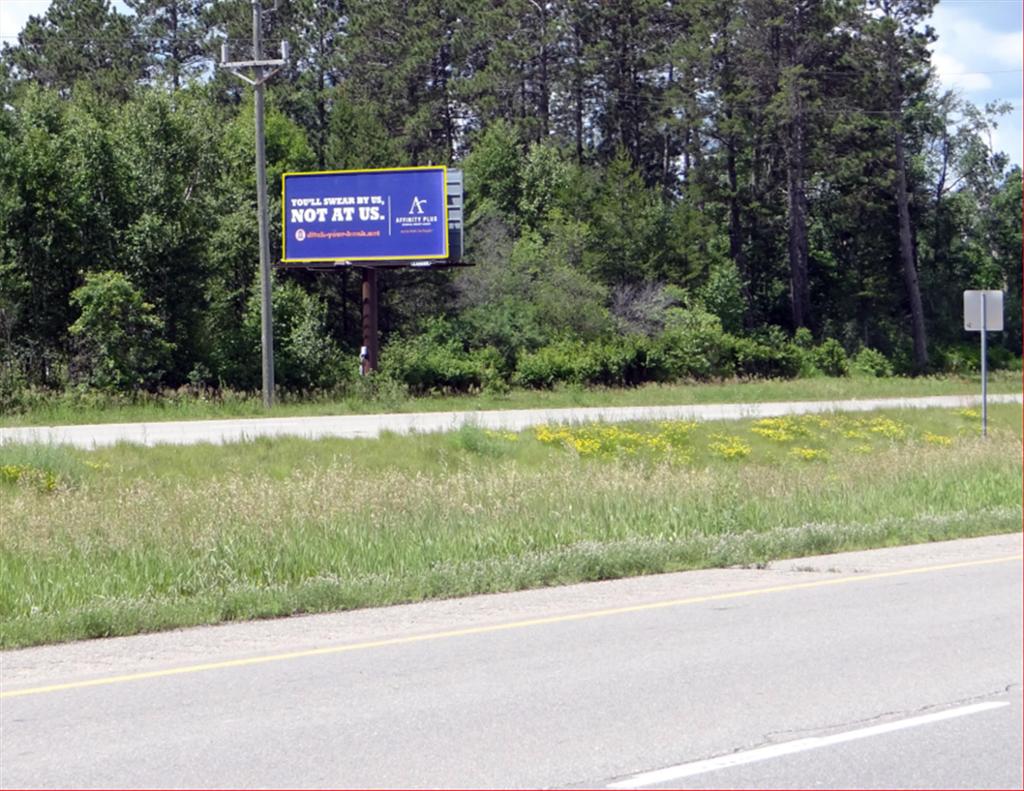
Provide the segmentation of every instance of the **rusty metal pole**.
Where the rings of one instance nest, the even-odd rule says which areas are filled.
[[[362,269],[362,321],[363,345],[366,350],[363,372],[377,371],[379,346],[378,331],[378,274],[375,268],[366,267]]]

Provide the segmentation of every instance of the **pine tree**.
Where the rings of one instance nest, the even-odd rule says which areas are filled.
[[[914,229],[911,216],[911,201],[912,185],[907,184],[909,167],[906,140],[907,108],[921,98],[928,79],[930,58],[928,46],[934,39],[934,31],[923,23],[933,10],[936,0],[869,0],[863,18],[863,58],[874,58],[878,71],[874,91],[880,86],[892,142],[892,164],[899,244],[899,258],[911,319],[914,367],[916,372],[923,373],[928,365],[927,334],[917,266]]]
[[[103,95],[120,98],[127,97],[142,74],[144,58],[140,42],[132,33],[131,18],[116,11],[108,0],[53,0],[44,15],[31,17],[19,35],[16,46],[5,48],[4,55],[17,81],[33,83],[58,90],[65,96],[69,96],[75,83],[81,80]]]
[[[210,58],[205,26],[202,21],[205,10],[211,5],[212,0],[126,0],[127,4],[135,13],[135,32],[146,54],[146,76],[151,81],[165,83],[175,91],[191,78],[198,74]]]

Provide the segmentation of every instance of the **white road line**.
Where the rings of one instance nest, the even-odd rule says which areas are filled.
[[[993,701],[966,706],[823,737],[812,737],[669,767],[636,775],[608,785],[608,789],[637,789],[701,774],[865,738],[1004,707],[1008,702]]]

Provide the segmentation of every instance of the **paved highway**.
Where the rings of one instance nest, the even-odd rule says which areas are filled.
[[[610,407],[384,414],[308,417],[178,421],[67,426],[0,428],[0,445],[7,443],[67,444],[88,449],[124,442],[147,445],[165,444],[228,443],[267,437],[293,436],[310,439],[376,437],[383,431],[399,433],[451,431],[467,424],[490,429],[520,430],[544,423],[621,422],[647,420],[722,420],[769,417],[787,414],[937,407],[953,408],[978,406],[980,396],[934,396],[930,397],[851,400],[629,407]],[[988,403],[1023,403],[1022,394],[988,395]]]
[[[4,787],[383,787],[944,787],[1021,787],[1022,603],[1021,535],[1012,535],[777,562],[767,568],[692,572],[321,616],[312,616],[0,653],[0,784]]]

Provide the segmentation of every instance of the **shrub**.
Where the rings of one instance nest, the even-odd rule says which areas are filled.
[[[71,302],[80,308],[81,314],[69,328],[71,335],[77,339],[79,348],[78,363],[83,370],[85,383],[103,390],[122,391],[154,386],[160,380],[174,345],[161,338],[164,328],[163,321],[155,315],[153,305],[145,302],[142,294],[124,274],[112,271],[86,274],[85,283],[71,293]]]
[[[451,325],[443,319],[434,319],[427,323],[423,332],[417,335],[396,338],[387,344],[381,353],[380,370],[383,375],[406,385],[414,393],[453,391],[464,391],[481,386],[486,379],[488,367],[493,372],[503,363],[500,353],[492,349],[475,355],[468,353]]]
[[[438,345],[424,342],[422,338],[405,338],[394,341],[387,346],[381,358],[381,369],[383,373],[406,384],[414,394],[435,391],[464,391],[481,385],[483,377],[479,365],[460,348],[452,344]]]
[[[562,340],[543,347],[534,352],[530,352],[520,355],[515,372],[515,382],[525,387],[550,388],[559,383],[584,384],[595,380],[601,368],[590,348],[581,342],[574,340]]]
[[[472,352],[470,356],[480,371],[482,388],[492,394],[503,394],[509,391],[509,382],[510,372],[506,356],[498,349],[492,346],[488,346]]]
[[[939,368],[947,372],[960,375],[974,373],[980,371],[980,345],[960,344],[941,349],[937,353],[933,353],[933,362]]]
[[[645,336],[633,334],[601,342],[593,342],[588,350],[592,365],[590,383],[612,386],[632,386],[643,382],[648,376],[648,359],[650,343]]]
[[[841,344],[835,338],[828,338],[817,347],[812,350],[811,357],[814,366],[820,371],[828,376],[838,377],[849,375],[849,363],[847,355]]]
[[[810,350],[813,348],[813,336],[810,330],[805,327],[800,327],[795,330],[793,341],[794,344],[801,349]]]
[[[279,387],[305,389],[329,389],[351,381],[357,373],[358,363],[354,356],[346,357],[327,329],[327,303],[319,296],[310,293],[293,280],[275,282],[272,294],[275,382]],[[250,361],[259,361],[261,336],[261,296],[257,282],[250,296],[243,319],[243,331]]]
[[[851,372],[864,376],[875,377],[889,377],[893,375],[893,366],[882,353],[870,347],[863,347],[854,357],[850,364]]]
[[[800,350],[791,343],[779,327],[770,327],[756,337],[733,337],[732,342],[732,353],[736,375],[768,378],[794,378],[800,373],[802,357]]]
[[[938,368],[949,373],[958,374],[974,374],[980,372],[981,363],[980,356],[980,343],[977,339],[977,333],[972,333],[975,337],[975,342],[960,343],[940,349],[934,358]],[[1005,347],[992,343],[994,335],[990,334],[987,350],[987,365],[989,370],[996,370],[1013,368],[1019,365],[1018,359]]]
[[[699,309],[670,309],[668,325],[665,330],[650,343],[647,359],[648,374],[651,378],[661,381],[672,381],[683,378],[704,379],[714,376],[726,376],[732,373],[730,336],[723,332],[721,322],[718,317]]]
[[[746,304],[743,294],[743,281],[735,262],[730,259],[726,259],[713,264],[709,269],[707,281],[700,290],[698,295],[704,306],[708,311],[719,318],[724,329],[732,333],[739,332],[742,326],[743,316]]]

